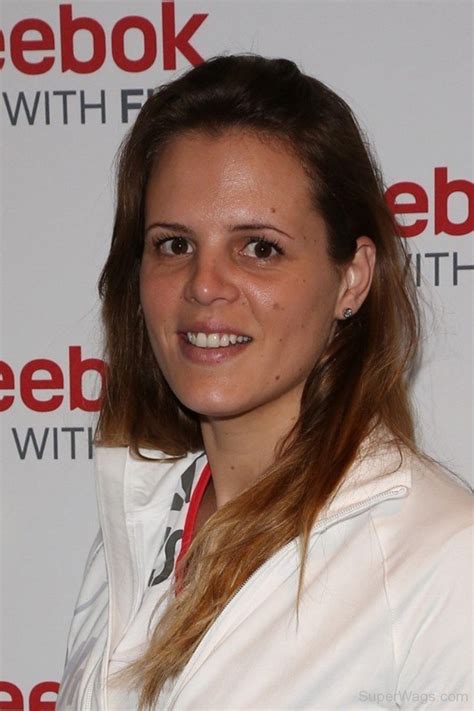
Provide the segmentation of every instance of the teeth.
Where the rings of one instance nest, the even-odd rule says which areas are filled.
[[[234,345],[237,343],[244,343],[249,342],[253,339],[247,336],[238,336],[234,334],[222,334],[214,333],[206,334],[202,332],[197,333],[187,332],[187,341],[198,347],[205,348],[213,348],[226,347],[230,345]]]

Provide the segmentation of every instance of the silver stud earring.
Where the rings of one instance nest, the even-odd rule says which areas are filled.
[[[344,319],[348,319],[352,317],[353,316],[353,312],[351,308],[349,307],[348,307],[344,309],[343,314]]]

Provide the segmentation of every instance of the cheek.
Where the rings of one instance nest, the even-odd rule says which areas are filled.
[[[288,291],[285,297],[281,294],[275,295],[269,311],[269,318],[273,327],[278,334],[279,342],[284,342],[287,338],[287,345],[293,351],[298,350],[301,354],[316,351],[320,344],[324,344],[329,336],[334,319],[334,314],[337,295],[337,289],[333,281],[328,279],[322,280],[315,286],[314,281],[314,275],[311,280],[307,278],[288,283]]]
[[[160,325],[167,321],[173,312],[175,303],[178,299],[178,293],[171,280],[162,277],[158,278],[151,269],[143,267],[140,273],[140,300],[147,324],[148,328],[153,331]]]
[[[139,288],[140,302],[143,309],[148,308],[148,304],[152,301],[152,293],[154,290],[154,282],[151,276],[151,271],[147,262],[146,257],[144,257],[140,266],[139,277]]]

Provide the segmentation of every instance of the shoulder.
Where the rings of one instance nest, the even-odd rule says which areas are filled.
[[[472,614],[472,582],[471,578],[473,545],[473,496],[468,485],[435,462],[402,450],[400,467],[409,483],[406,496],[373,508],[370,513],[373,538],[377,543],[384,572],[384,582],[388,605],[391,609],[400,650],[420,635],[426,644],[440,648],[440,639],[434,640],[437,634],[444,636],[444,643],[465,644],[466,628],[464,620]],[[428,648],[422,644],[422,650]]]
[[[471,639],[468,621],[472,614],[473,496],[468,485],[435,462],[406,453],[401,466],[410,468],[411,486],[409,493],[402,501],[398,511],[386,514],[374,511],[372,521],[383,551],[387,600],[392,612],[394,649],[399,671],[398,688],[410,707],[411,694],[422,695],[431,694],[431,698],[441,700],[444,694],[468,694],[470,684],[470,668],[469,659]],[[458,655],[453,654],[454,649],[458,650]]]
[[[452,548],[460,551],[466,563],[472,547],[473,519],[473,500],[472,491],[467,483],[427,457],[418,456],[402,448],[399,463],[399,469],[409,483],[406,496],[396,501],[389,502],[383,507],[377,507],[372,510],[371,517],[375,531],[379,538],[385,559],[391,559],[392,565],[396,561],[405,569],[411,568],[414,576],[429,564],[449,567],[456,563],[457,557],[451,558]]]
[[[411,488],[402,508],[401,515],[405,529],[418,537],[418,544],[422,546],[423,540],[430,546],[439,545],[464,530],[472,530],[473,520],[473,501],[472,490],[467,482],[428,458],[417,456],[410,452],[402,452],[402,466],[410,472]]]
[[[378,540],[384,564],[387,594],[391,604],[396,610],[398,625],[410,621],[411,632],[432,616],[435,609],[445,608],[447,625],[461,614],[469,615],[471,601],[470,591],[471,584],[470,575],[473,547],[473,493],[467,484],[433,461],[405,452],[402,456],[401,468],[406,468],[411,484],[405,497],[388,503],[386,507],[375,508],[370,512],[374,534]],[[422,613],[423,608],[430,613]]]

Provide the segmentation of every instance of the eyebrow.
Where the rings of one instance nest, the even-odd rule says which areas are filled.
[[[264,229],[269,229],[277,232],[291,239],[295,239],[292,236],[280,229],[270,224],[259,222],[252,222],[250,223],[240,224],[229,226],[230,232],[235,232],[247,230]],[[145,235],[151,228],[159,227],[179,231],[190,236],[194,234],[193,230],[180,223],[170,222],[155,222],[148,226],[145,231]]]

